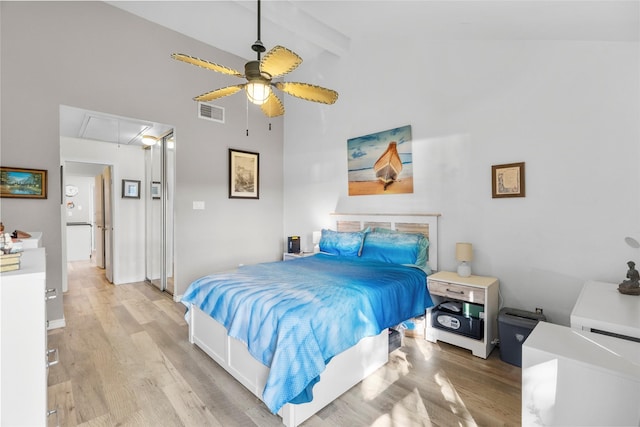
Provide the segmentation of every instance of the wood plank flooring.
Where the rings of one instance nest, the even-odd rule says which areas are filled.
[[[60,363],[49,368],[49,407],[58,407],[60,426],[280,426],[280,418],[271,414],[265,406],[198,348],[188,342],[188,327],[183,318],[185,308],[146,283],[139,283],[115,286],[107,283],[101,270],[82,261],[70,263],[68,272],[69,290],[64,296],[65,327],[48,332],[49,348],[59,348]],[[403,347],[391,353],[389,363],[305,422],[304,427],[351,426],[520,426],[520,369],[500,361],[498,349],[486,360],[472,356],[471,352],[443,343],[433,344],[420,339],[405,338]],[[55,417],[50,417],[49,426],[55,425]]]

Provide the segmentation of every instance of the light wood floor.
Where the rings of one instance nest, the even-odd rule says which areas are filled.
[[[87,262],[72,262],[69,268],[69,291],[64,296],[65,327],[48,332],[49,348],[59,348],[60,363],[49,368],[49,407],[58,406],[61,426],[281,426],[281,420],[269,412],[263,404],[200,350],[188,342],[188,327],[183,319],[184,307],[145,283],[114,286],[106,282],[101,271]],[[498,349],[486,360],[472,356],[470,352],[444,343],[432,344],[420,339],[405,338],[403,347],[391,353],[390,362],[304,423],[305,427],[324,426],[516,426],[520,424],[520,369],[500,361]]]

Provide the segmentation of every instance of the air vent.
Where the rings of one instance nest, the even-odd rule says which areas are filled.
[[[225,123],[225,109],[222,107],[208,103],[202,102],[198,102],[198,117],[200,118],[209,120],[221,123]]]

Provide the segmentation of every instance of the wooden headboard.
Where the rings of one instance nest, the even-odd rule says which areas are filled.
[[[438,219],[441,214],[352,214],[332,213],[331,215],[334,229],[338,231],[359,231],[368,227],[374,228],[376,227],[387,228],[403,232],[420,233],[424,234],[429,240],[429,258],[428,262],[429,266],[434,272],[438,270]]]

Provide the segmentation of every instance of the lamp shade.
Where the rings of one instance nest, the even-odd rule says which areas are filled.
[[[456,243],[456,260],[460,262],[469,262],[473,260],[473,249],[471,243]]]

